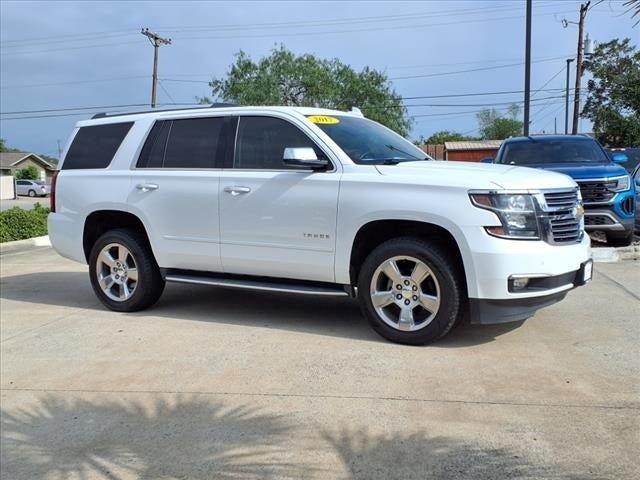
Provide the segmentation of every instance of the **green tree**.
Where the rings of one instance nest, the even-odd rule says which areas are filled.
[[[6,141],[4,139],[0,138],[0,152],[20,152],[20,150],[18,149],[9,147],[6,145]]]
[[[9,147],[6,145],[6,141],[4,139],[0,138],[0,152],[14,152],[18,153],[23,152],[23,150],[15,148]],[[38,154],[40,157],[52,164],[55,165],[58,163],[58,159],[52,157],[47,155],[42,154]]]
[[[470,137],[454,131],[443,130],[434,133],[422,143],[429,144],[442,144],[447,141],[467,141],[474,140],[476,137]]]
[[[38,180],[40,176],[39,175],[39,171],[36,166],[30,165],[30,166],[17,170],[15,175],[16,179],[34,180]]]
[[[411,125],[411,121],[400,95],[396,93],[386,75],[368,67],[358,71],[336,59],[322,59],[310,54],[297,55],[281,46],[272,50],[270,55],[255,62],[245,52],[240,51],[226,76],[222,78],[214,78],[210,83],[213,97],[225,102],[232,102],[241,105],[279,105],[320,107],[348,110],[354,107],[360,108],[366,117],[379,122],[404,136],[408,135]],[[211,99],[207,97],[199,98],[201,103],[212,103]]]
[[[497,109],[491,108],[483,109],[476,115],[478,120],[481,139],[490,139],[501,140],[513,136],[517,136],[522,134],[523,126],[523,122],[517,119],[519,108],[515,103],[508,108],[507,113],[510,118],[505,117],[498,113]]]
[[[640,53],[629,39],[615,39],[610,42],[599,44],[592,57],[584,62],[585,69],[591,73],[592,77],[588,82],[586,103],[581,114],[584,118],[588,118],[593,124],[593,129],[599,141],[613,147],[640,146]]]

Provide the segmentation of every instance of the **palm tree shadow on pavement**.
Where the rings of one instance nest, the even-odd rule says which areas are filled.
[[[537,465],[527,460],[526,456],[501,448],[486,447],[463,441],[446,437],[431,437],[423,432],[409,434],[397,433],[374,436],[362,430],[343,430],[338,433],[323,432],[323,437],[337,452],[346,470],[348,479],[377,480],[385,480],[395,478],[406,480],[458,480],[481,479],[554,479],[585,478],[580,476],[565,476],[556,468],[546,465]]]
[[[277,461],[287,456],[278,444],[290,434],[291,428],[282,416],[269,415],[249,407],[226,408],[222,403],[199,397],[157,401],[151,406],[134,401],[112,401],[64,400],[54,396],[46,396],[37,407],[1,412],[1,477],[38,479],[53,478],[102,478],[112,480],[128,478],[185,478],[199,480],[242,478],[298,478],[310,470]]]

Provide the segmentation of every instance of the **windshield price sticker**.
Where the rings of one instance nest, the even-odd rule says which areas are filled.
[[[328,125],[333,124],[337,124],[339,123],[339,119],[335,117],[322,115],[315,115],[307,117],[312,123],[319,124],[323,124]]]

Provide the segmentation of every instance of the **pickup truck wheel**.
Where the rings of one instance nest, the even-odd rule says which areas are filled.
[[[361,308],[375,330],[386,339],[400,343],[415,345],[422,345],[436,340],[448,333],[462,313],[461,304],[463,292],[458,272],[445,251],[435,243],[411,237],[405,237],[387,241],[376,248],[366,259],[360,271],[358,282],[358,295]]]
[[[162,293],[165,284],[152,253],[146,243],[135,231],[124,229],[117,229],[105,233],[95,243],[90,253],[89,266],[91,283],[94,291],[102,303],[107,307],[115,311],[130,312],[144,309],[155,303]]]

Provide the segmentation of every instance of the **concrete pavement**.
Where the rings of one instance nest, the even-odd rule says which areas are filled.
[[[168,285],[160,302],[152,309],[134,314],[119,314],[104,310],[91,291],[85,266],[68,262],[45,247],[0,256],[1,476],[8,479],[81,478],[129,479],[296,478],[388,479],[513,478],[631,479],[640,477],[640,263],[597,264],[594,282],[520,325],[482,326],[461,325],[442,341],[429,347],[407,347],[384,342],[369,328],[352,300],[252,293],[198,286]]]
[[[40,203],[42,206],[49,207],[50,200],[48,196],[46,197],[36,197],[20,196],[16,199],[0,200],[0,211],[4,211],[17,206],[26,210],[31,210],[36,203]]]

